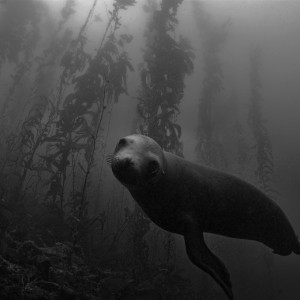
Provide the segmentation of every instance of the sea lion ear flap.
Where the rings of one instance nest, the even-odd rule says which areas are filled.
[[[187,253],[191,261],[197,266],[209,274],[222,288],[230,300],[233,300],[234,298],[231,287],[232,287],[229,274],[225,266],[221,260],[210,251],[204,241],[203,233],[199,228],[198,224],[192,224],[190,221],[185,228],[184,236],[186,248]]]

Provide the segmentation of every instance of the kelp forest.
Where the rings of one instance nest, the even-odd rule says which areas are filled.
[[[196,267],[188,260],[182,237],[165,231],[154,224],[113,175],[108,161],[120,137],[136,133],[151,137],[165,150],[188,160],[233,174],[254,184],[279,203],[290,219],[296,232],[300,234],[299,169],[300,142],[298,129],[300,107],[299,103],[300,45],[298,36],[300,3],[268,0],[241,1],[161,0],[60,0],[1,0],[0,5],[0,283],[0,299],[97,299],[136,300],[227,299],[221,288],[204,272]],[[275,256],[270,249],[259,243],[207,234],[205,238],[211,250],[223,260],[230,273],[236,299],[299,299],[300,258]]]

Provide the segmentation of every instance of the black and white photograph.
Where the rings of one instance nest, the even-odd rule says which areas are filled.
[[[300,300],[300,0],[0,0],[0,300]]]

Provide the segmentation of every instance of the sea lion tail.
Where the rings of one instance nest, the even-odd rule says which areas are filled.
[[[300,244],[298,238],[296,237],[295,241],[295,245],[293,251],[295,254],[300,255]]]

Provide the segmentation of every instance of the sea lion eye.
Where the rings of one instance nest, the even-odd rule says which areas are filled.
[[[159,165],[157,161],[155,160],[153,160],[149,162],[147,169],[147,173],[149,177],[153,177],[154,176],[158,173],[159,169]]]

